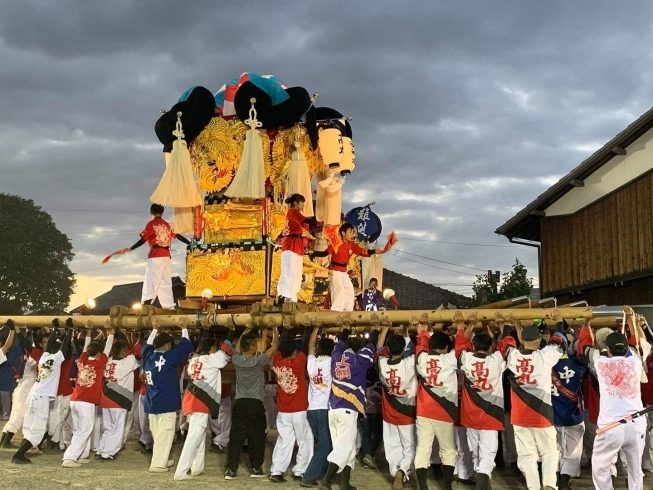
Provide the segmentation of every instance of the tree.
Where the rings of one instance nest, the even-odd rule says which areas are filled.
[[[74,289],[75,279],[68,265],[73,258],[72,246],[67,236],[58,230],[50,215],[32,201],[13,195],[0,193],[0,234],[4,243],[0,247],[0,314],[21,314],[28,310],[41,312],[47,314],[66,309]]]
[[[476,306],[497,301],[501,299],[496,291],[496,288],[490,281],[487,274],[482,275],[477,275],[476,280],[472,287],[474,292],[471,305]]]
[[[511,272],[504,273],[499,287],[491,282],[487,275],[478,275],[476,280],[472,287],[474,292],[472,303],[475,306],[531,294],[533,286],[532,279],[527,277],[527,270],[517,258]]]
[[[511,272],[505,273],[503,275],[500,291],[501,299],[508,299],[526,295],[530,296],[533,286],[532,279],[527,277],[527,270],[523,264],[522,265],[517,258]]]

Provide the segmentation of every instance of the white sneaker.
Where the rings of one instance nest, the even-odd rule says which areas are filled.
[[[174,466],[175,463],[174,460],[170,459],[172,460],[168,460],[167,463],[166,467],[169,468],[173,466]]]
[[[62,467],[69,468],[78,468],[82,466],[82,464],[75,461],[69,460],[64,460],[62,464]]]
[[[150,467],[149,470],[150,473],[158,473],[169,472],[169,467],[163,468],[154,467]]]
[[[86,458],[81,458],[77,460],[77,463],[86,464],[90,463],[91,461],[90,459]]]
[[[191,469],[191,473],[189,473],[193,476],[197,476],[201,475],[204,471],[205,470],[200,471],[196,471]]]

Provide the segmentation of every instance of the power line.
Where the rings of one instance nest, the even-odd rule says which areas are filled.
[[[426,264],[422,262],[417,261],[403,257],[401,257],[397,255],[390,252],[390,255],[401,259],[407,261],[416,263],[425,266],[451,272],[458,274],[468,275],[468,276],[472,274],[466,274],[460,272],[462,271],[457,271],[436,266],[430,264]]]
[[[402,253],[421,258],[437,262],[455,266],[472,270],[474,270],[482,272],[486,272],[486,270],[484,270],[472,267],[462,265],[448,262],[416,254],[404,251],[405,250],[398,249],[397,251]]]
[[[400,239],[403,240],[419,241],[423,242],[434,243],[451,244],[469,246],[489,247],[510,248],[524,248],[517,245],[509,245],[487,244],[467,243],[459,242],[455,242],[436,240],[423,239],[401,236]]]

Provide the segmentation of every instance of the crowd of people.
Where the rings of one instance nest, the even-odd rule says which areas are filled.
[[[635,418],[606,431],[600,430],[653,404],[653,381],[648,381],[653,337],[644,319],[625,306],[626,329],[592,329],[589,321],[574,333],[554,308],[555,328],[522,324],[498,313],[492,326],[481,326],[473,313],[465,320],[459,310],[448,328],[415,318],[410,323],[418,332],[409,335],[408,325],[398,332],[375,317],[371,331],[361,336],[345,328],[335,337],[320,334],[319,327],[306,329],[301,340],[290,338],[290,329],[273,327],[258,333],[248,328],[236,339],[234,327],[220,339],[207,328],[191,339],[183,319],[181,341],[156,328],[138,336],[113,331],[109,324],[92,339],[93,326],[74,331],[71,324],[32,331],[8,323],[0,334],[0,387],[5,373],[11,373],[12,401],[0,443],[1,448],[11,448],[14,435],[22,429],[23,439],[12,457],[12,463],[28,465],[31,448],[62,454],[62,467],[77,468],[96,460],[111,461],[119,456],[133,423],[137,420],[140,450],[151,454],[150,473],[167,472],[174,468],[174,480],[186,480],[203,473],[206,452],[226,453],[225,480],[237,479],[244,446],[249,460],[249,476],[284,484],[287,475],[304,487],[331,488],[338,474],[342,490],[355,490],[349,480],[356,464],[376,469],[381,444],[395,490],[400,490],[409,479],[416,479],[419,490],[427,490],[429,471],[436,473],[440,487],[449,490],[454,481],[488,490],[496,465],[513,465],[530,489],[568,489],[584,463],[591,466],[593,484],[600,489],[611,489],[619,460],[632,490],[643,489],[644,471],[651,472],[651,450],[646,417]],[[266,434],[274,424],[278,433],[268,472],[265,460]],[[235,390],[223,383],[221,371],[231,362],[236,375]],[[169,457],[175,440],[184,441],[177,463]]]

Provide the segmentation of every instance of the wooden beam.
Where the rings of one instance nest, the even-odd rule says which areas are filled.
[[[517,309],[513,310],[497,309],[451,310],[392,310],[376,312],[341,312],[329,311],[299,312],[294,304],[284,304],[283,312],[255,311],[244,313],[229,314],[214,312],[203,314],[170,314],[142,315],[126,314],[111,317],[103,316],[0,316],[0,326],[10,319],[20,326],[49,326],[54,318],[58,318],[63,327],[67,318],[71,319],[74,327],[83,327],[86,321],[90,321],[94,327],[101,327],[109,317],[113,327],[125,330],[142,330],[152,328],[152,320],[156,319],[159,327],[178,328],[180,319],[185,316],[190,327],[198,324],[205,317],[211,327],[243,327],[264,328],[276,326],[285,326],[297,328],[318,326],[327,327],[348,325],[354,327],[368,326],[380,322],[390,322],[394,325],[406,325],[414,318],[424,319],[431,323],[451,322],[458,311],[466,321],[475,311],[478,321],[493,321],[497,311],[504,315],[511,310],[513,319],[523,321],[537,319],[551,320],[551,309]],[[560,311],[564,318],[595,318],[592,308],[561,308]]]

